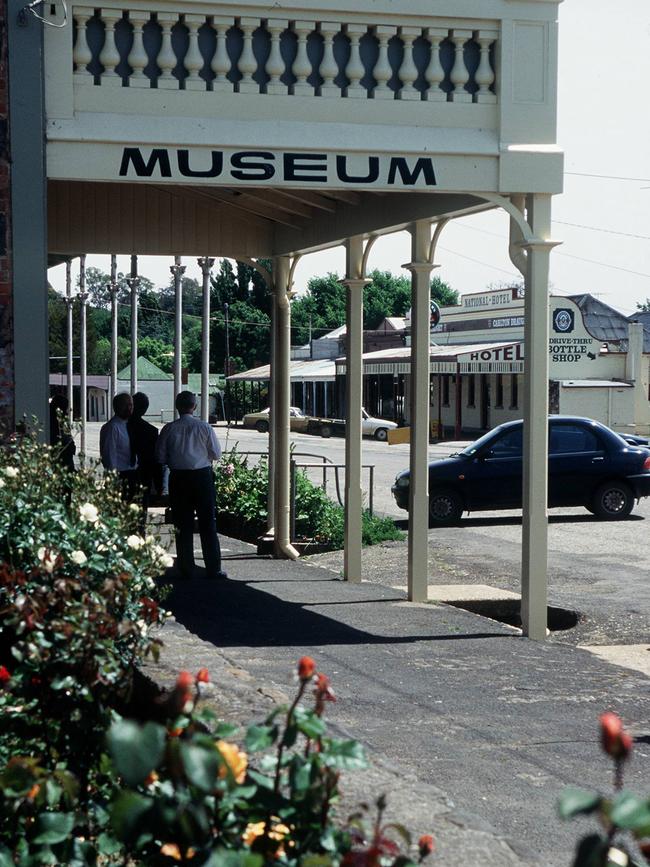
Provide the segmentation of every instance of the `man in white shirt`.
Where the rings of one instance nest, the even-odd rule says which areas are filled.
[[[212,462],[221,457],[221,447],[212,426],[192,416],[196,405],[196,397],[192,392],[184,391],[178,394],[175,405],[180,417],[162,428],[156,447],[156,458],[159,463],[168,465],[170,470],[169,493],[173,519],[176,530],[177,567],[182,577],[192,578],[194,567],[193,533],[195,512],[198,520],[203,556],[207,578],[223,579],[228,577],[221,569],[221,552],[216,527],[216,503]]]
[[[133,402],[130,394],[124,392],[116,395],[113,399],[114,416],[100,429],[100,454],[102,463],[105,469],[116,471],[122,479],[124,498],[131,500],[135,496],[138,480],[137,459],[128,427],[128,422],[133,412]]]

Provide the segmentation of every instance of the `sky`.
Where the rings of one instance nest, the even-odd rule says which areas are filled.
[[[634,312],[638,303],[650,298],[650,116],[646,93],[650,75],[650,2],[646,0],[622,0],[614,6],[610,0],[564,0],[560,7],[558,142],[565,152],[564,192],[553,199],[553,239],[563,242],[551,255],[550,281],[553,291],[562,294],[589,293],[626,314]],[[520,279],[507,254],[508,220],[504,212],[494,211],[449,223],[438,245],[437,261],[441,266],[436,273],[460,294],[483,291],[491,286],[507,285]],[[400,273],[401,264],[410,260],[410,240],[405,232],[379,238],[370,254],[368,267]],[[343,247],[306,256],[297,264],[294,288],[303,292],[309,278],[332,271],[343,274],[345,261]],[[169,284],[171,258],[139,257],[140,273],[162,286]],[[65,265],[49,270],[51,284],[62,292],[65,284]],[[109,256],[89,256],[86,264],[109,270]],[[185,258],[186,275],[201,279],[196,259]],[[128,271],[129,257],[118,257],[118,270]],[[79,267],[73,263],[73,280]]]

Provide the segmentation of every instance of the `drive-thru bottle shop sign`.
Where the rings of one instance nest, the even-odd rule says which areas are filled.
[[[595,378],[604,373],[599,363],[601,344],[586,330],[580,310],[575,303],[566,298],[558,297],[551,297],[549,315],[549,379]],[[513,344],[484,347],[476,351],[469,351],[457,359],[468,372],[522,372],[525,354],[524,343],[514,341]]]

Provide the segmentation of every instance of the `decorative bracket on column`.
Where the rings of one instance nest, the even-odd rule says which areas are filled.
[[[175,281],[178,279],[180,280],[184,274],[187,266],[180,264],[182,257],[178,256],[174,258],[176,260],[174,265],[170,266],[170,271]]]

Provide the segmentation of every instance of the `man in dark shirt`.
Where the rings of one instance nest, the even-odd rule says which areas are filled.
[[[129,435],[138,463],[138,482],[142,489],[143,521],[146,522],[147,510],[151,493],[160,494],[162,489],[162,466],[156,461],[155,452],[159,433],[158,429],[143,418],[149,406],[149,400],[146,394],[138,392],[133,395],[133,413],[128,423]]]

